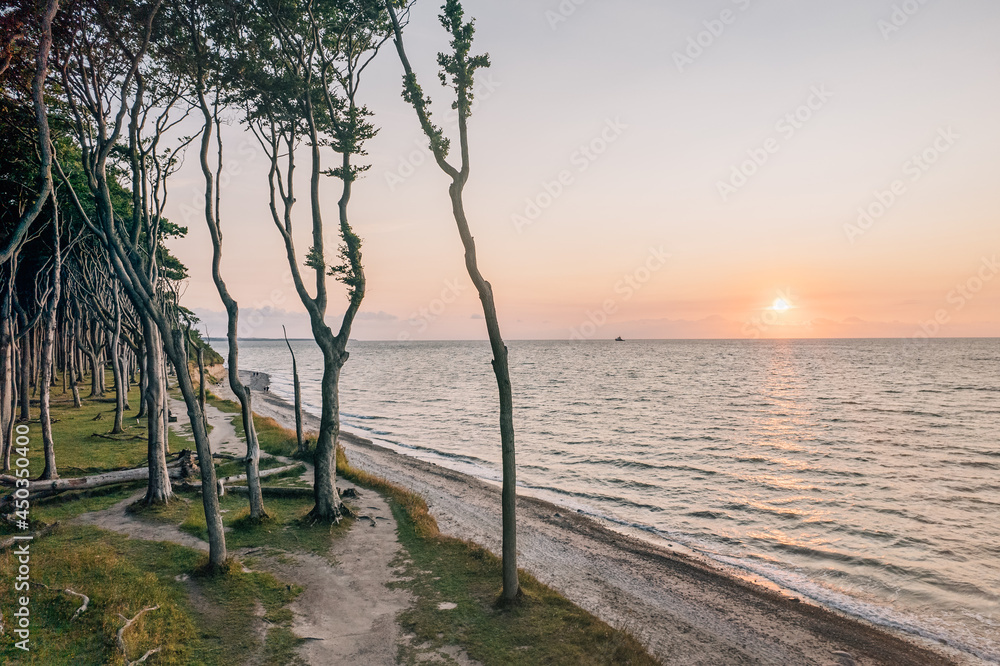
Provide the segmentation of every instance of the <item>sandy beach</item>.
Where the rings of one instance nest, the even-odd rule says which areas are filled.
[[[668,664],[738,664],[895,665],[974,664],[979,662],[947,648],[917,638],[905,637],[728,574],[711,564],[662,546],[625,535],[600,522],[549,502],[522,496],[518,505],[518,545],[520,565],[582,607],[612,625],[626,629],[642,641],[657,658]],[[497,486],[446,468],[406,456],[345,432],[341,441],[352,464],[422,494],[444,533],[476,542],[497,553],[500,548],[500,494]],[[255,389],[254,411],[290,427],[295,423],[292,407],[281,398],[265,390],[267,375],[246,373]],[[317,429],[318,419],[306,414],[307,427]],[[226,398],[228,391],[221,384],[215,389]]]

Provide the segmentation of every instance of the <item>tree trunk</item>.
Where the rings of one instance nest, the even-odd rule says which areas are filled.
[[[212,461],[211,447],[203,415],[200,410],[196,394],[191,379],[186,358],[183,354],[183,332],[178,329],[173,329],[173,337],[165,347],[174,367],[177,381],[186,405],[200,463],[203,503],[209,540],[210,551],[209,558],[211,568],[217,570],[223,567],[227,559],[227,552],[224,529],[219,508],[215,470]],[[160,313],[161,318],[157,323],[162,333],[171,329]]]
[[[137,361],[139,372],[139,393],[140,397],[139,404],[139,410],[136,416],[137,420],[147,415],[148,403],[148,343],[143,339]]]
[[[477,289],[482,305],[493,356],[492,364],[499,392],[500,422],[502,457],[502,531],[503,597],[507,600],[514,600],[520,592],[517,569],[516,522],[516,465],[512,397],[507,348],[502,338],[491,286],[483,277],[478,269],[475,244],[465,215],[462,197],[464,183],[456,182],[450,188],[453,211],[465,249],[465,259],[468,272]]]
[[[199,346],[197,352],[197,358],[199,374],[199,381],[198,398],[199,406],[203,415],[205,414],[205,407],[207,399],[205,381],[206,375],[205,371],[204,354],[203,348]],[[208,425],[206,416],[205,424],[207,429]]]
[[[4,301],[0,308],[0,353],[0,459],[3,471],[9,471],[10,452],[12,428],[14,417],[13,392],[13,378],[14,370],[11,343],[12,338],[9,302],[4,294]]]
[[[148,478],[149,472],[148,466],[134,469],[114,471],[84,477],[64,479],[40,480],[33,481],[31,485],[31,492],[58,492],[70,490],[82,490],[136,481],[140,481]],[[169,478],[181,478],[181,468],[175,467],[168,470]],[[13,476],[1,479],[8,485],[14,480]]]
[[[228,372],[229,385],[240,404],[247,449],[245,462],[250,508],[250,521],[260,522],[267,517],[264,506],[259,477],[259,464],[260,450],[251,407],[251,392],[239,379],[238,329],[239,305],[230,293],[221,272],[223,234],[221,228],[219,205],[220,201],[219,182],[223,164],[223,147],[219,124],[217,103],[213,111],[209,106],[205,95],[203,63],[199,57],[197,75],[195,81],[198,100],[204,122],[199,157],[206,186],[204,212],[213,247],[212,276],[218,292],[227,312]],[[216,174],[210,168],[208,156],[214,129],[216,134]],[[192,26],[192,43],[199,56],[203,56],[205,49],[195,26]],[[199,362],[203,365],[203,352],[199,346]]]
[[[314,454],[314,466],[315,470],[314,493],[315,505],[309,515],[312,520],[337,523],[342,515],[342,504],[337,491],[335,474],[336,468],[335,454],[339,436],[339,374],[344,361],[343,355],[337,353],[332,340],[324,340],[324,344],[320,344],[324,354],[324,371],[322,381],[322,408],[320,429]]]
[[[123,425],[127,388],[124,381],[124,374],[121,366],[120,349],[122,316],[119,287],[116,280],[112,288],[115,311],[115,328],[111,343],[111,356],[115,389],[116,404],[112,434],[119,434],[124,432]]]
[[[461,159],[461,168],[457,169],[447,162],[447,151],[440,139],[439,130],[431,122],[426,106],[427,101],[420,89],[404,48],[401,28],[391,1],[385,0],[386,9],[391,19],[397,53],[404,70],[404,96],[414,109],[439,166],[452,180],[449,190],[453,213],[464,248],[467,271],[477,290],[482,305],[493,356],[492,363],[499,391],[500,424],[502,451],[502,541],[503,599],[508,602],[516,599],[520,593],[516,560],[516,472],[512,393],[506,347],[501,335],[492,289],[478,269],[476,247],[464,209],[463,194],[470,172],[468,125],[475,68],[485,66],[467,53],[474,33],[473,22],[462,23],[462,9],[459,3],[448,3],[442,10],[441,21],[453,38],[452,45],[455,49],[452,65],[456,68],[453,78],[457,98],[453,108],[457,109]]]
[[[301,389],[299,375],[297,369],[297,364],[295,355],[287,336],[287,332],[283,324],[283,331],[284,337],[292,358],[292,363],[294,390],[294,405],[297,445],[297,450],[299,454],[304,454],[307,450],[304,437],[302,408],[301,403]]]
[[[146,353],[146,374],[148,378],[147,390],[145,394],[147,418],[148,484],[144,502],[148,505],[166,503],[174,496],[167,471],[166,458],[166,444],[167,432],[165,428],[166,418],[164,410],[162,371],[163,367],[162,347],[159,343],[159,332],[154,322],[144,316],[142,322]]]
[[[20,412],[19,421],[26,423],[30,421],[30,361],[31,357],[30,342],[30,335],[25,334],[21,340],[19,359],[20,369],[20,387],[19,391],[20,403]],[[27,319],[22,316],[22,320],[25,326],[27,325]]]
[[[52,377],[54,370],[54,353],[58,306],[61,295],[62,269],[58,207],[53,198],[53,210],[54,246],[52,276],[52,292],[48,302],[45,306],[44,324],[42,335],[39,381],[40,389],[40,417],[45,463],[41,478],[47,480],[58,478],[54,449],[54,441],[52,431],[50,406]]]

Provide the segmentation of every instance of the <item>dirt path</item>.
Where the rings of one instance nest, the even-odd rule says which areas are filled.
[[[269,562],[268,568],[285,580],[293,580],[306,589],[291,606],[296,616],[292,629],[297,635],[307,639],[300,651],[301,657],[314,666],[340,664],[387,666],[395,664],[401,633],[395,617],[411,605],[411,596],[403,590],[387,588],[387,584],[396,580],[398,574],[391,564],[401,548],[395,533],[395,523],[388,505],[382,497],[372,491],[358,490],[360,497],[352,503],[360,515],[346,536],[336,542],[330,553],[336,565],[319,556],[296,553]]]
[[[82,514],[70,522],[95,526],[104,529],[121,533],[133,538],[152,541],[164,541],[208,552],[208,543],[182,531],[177,526],[166,523],[144,520],[134,516],[126,511],[127,507],[144,496],[144,491],[139,491],[134,495],[104,510]]]

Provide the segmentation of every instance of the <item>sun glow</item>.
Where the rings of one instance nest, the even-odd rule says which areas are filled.
[[[772,305],[772,309],[777,312],[784,312],[790,310],[792,307],[788,301],[783,298],[777,298]]]

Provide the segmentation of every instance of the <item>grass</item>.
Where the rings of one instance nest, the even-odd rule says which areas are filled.
[[[83,397],[89,393],[89,380],[80,381],[82,404],[80,408],[73,408],[71,393],[62,393],[61,388],[53,387],[51,398],[54,431],[58,437],[56,463],[60,477],[69,478],[89,475],[105,471],[138,467],[147,462],[146,419],[135,419],[140,400],[138,387],[133,387],[129,393],[128,404],[133,408],[125,413],[123,434],[111,435],[114,420],[115,406],[114,391],[109,373],[106,397],[91,398]],[[38,401],[33,399],[31,413],[34,420],[29,424],[31,444],[28,456],[31,475],[36,478],[45,467],[40,428],[38,424]],[[170,429],[169,436],[171,452],[193,447],[193,442]],[[177,415],[181,422],[187,417],[185,413]]]
[[[125,638],[130,658],[137,659],[149,649],[161,649],[149,663],[222,665],[247,662],[259,654],[269,655],[262,663],[296,664],[296,640],[290,640],[291,613],[286,607],[301,591],[261,572],[246,573],[235,567],[224,576],[205,577],[193,574],[206,557],[197,551],[172,544],[140,541],[91,527],[65,525],[51,535],[32,544],[32,581],[46,584],[53,590],[34,585],[30,591],[32,619],[31,651],[26,653],[13,647],[15,639],[9,631],[0,637],[0,659],[3,663],[96,665],[125,663],[115,641],[116,632],[124,623],[119,614],[130,618],[143,608],[159,605],[159,609],[146,614],[130,628]],[[0,554],[0,588],[13,589],[14,555],[9,551]],[[67,587],[90,596],[90,608],[74,620],[70,619],[81,603],[77,598],[55,590]],[[265,636],[258,636],[257,625],[267,626]],[[257,608],[262,609],[263,619],[258,619]]]
[[[308,524],[302,520],[312,507],[312,500],[295,498],[265,498],[265,509],[270,519],[262,524],[252,524],[247,519],[249,515],[246,497],[228,494],[220,499],[224,525],[227,529],[226,539],[228,548],[232,549],[265,547],[284,550],[296,550],[326,556],[336,538],[346,533],[352,521],[343,519],[339,525]],[[207,540],[207,531],[200,496],[195,493],[181,495],[189,499],[186,512],[171,513],[171,521],[180,525],[180,529],[196,537]]]
[[[7,615],[8,632],[0,636],[0,663],[46,664],[124,664],[124,658],[116,646],[115,633],[124,623],[118,613],[131,617],[144,607],[159,605],[160,609],[145,614],[125,635],[130,658],[137,659],[148,649],[160,648],[149,663],[164,664],[300,663],[296,654],[298,639],[292,634],[289,604],[301,590],[264,573],[245,572],[235,563],[224,575],[204,576],[197,574],[206,562],[205,554],[181,546],[132,539],[93,527],[66,523],[82,513],[103,510],[134,495],[145,486],[141,482],[61,494],[32,504],[32,521],[62,524],[54,532],[31,543],[32,581],[52,588],[35,585],[30,589],[32,620],[31,653],[15,649]],[[82,408],[73,408],[71,395],[52,390],[53,423],[58,469],[63,478],[143,465],[146,461],[145,428],[126,418],[127,434],[113,440],[95,436],[110,431],[114,413],[113,392],[107,398],[83,399]],[[140,509],[137,513],[148,520],[179,523],[202,511],[200,497],[181,497],[166,506]],[[11,550],[0,553],[0,589],[13,590],[16,561]],[[30,472],[39,475],[44,464],[38,425],[31,425]],[[90,608],[76,619],[70,619],[80,604],[77,598],[56,590],[67,587],[90,596]],[[231,497],[225,499],[234,519],[247,501]],[[193,448],[190,441],[171,433],[171,449]],[[236,527],[229,544],[240,543],[244,531]],[[300,510],[276,507],[274,512],[280,516]],[[137,407],[138,395],[133,390],[129,403]],[[6,523],[0,523],[0,533],[8,532]],[[245,540],[258,538],[249,530]]]

